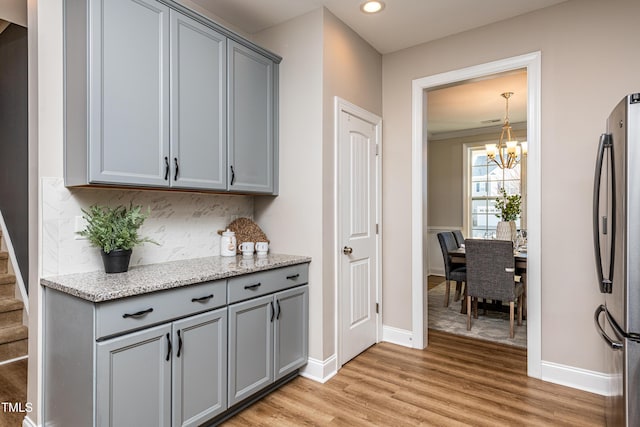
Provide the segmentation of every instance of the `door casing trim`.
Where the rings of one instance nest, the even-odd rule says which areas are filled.
[[[541,378],[541,149],[541,104],[541,51],[526,54],[416,79],[412,83],[412,165],[411,240],[412,326],[414,348],[426,348],[428,326],[425,321],[427,312],[427,294],[425,290],[425,269],[424,262],[427,249],[423,237],[426,224],[423,204],[427,193],[426,162],[427,158],[426,145],[427,126],[426,89],[517,69],[527,68],[527,129],[528,150],[527,165],[528,201],[527,206],[528,238],[527,293],[527,335],[528,341],[527,362],[528,376]]]

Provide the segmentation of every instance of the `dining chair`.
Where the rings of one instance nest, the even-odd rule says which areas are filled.
[[[466,266],[461,263],[452,263],[450,252],[456,250],[458,247],[454,236],[452,232],[442,232],[437,234],[438,240],[440,245],[444,260],[446,284],[444,306],[448,308],[449,302],[451,281],[456,281],[456,291],[454,301],[459,301],[462,289],[462,283],[466,281]]]
[[[461,231],[459,230],[453,230],[452,232],[456,241],[457,246],[460,247],[464,244],[465,239]]]
[[[513,245],[512,241],[475,239],[466,239],[465,244],[466,261],[467,321],[467,330],[471,330],[471,304],[473,298],[477,299],[482,298],[509,302],[510,330],[510,338],[514,338],[514,311],[516,300],[518,311],[518,326],[522,325],[522,314],[524,289],[523,284],[516,281]]]

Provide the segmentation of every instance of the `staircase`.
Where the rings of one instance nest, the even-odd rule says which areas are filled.
[[[27,351],[28,328],[24,325],[23,302],[16,297],[20,294],[17,290],[16,279],[9,258],[4,241],[0,232],[0,364],[6,361],[17,358],[21,358],[27,355]]]

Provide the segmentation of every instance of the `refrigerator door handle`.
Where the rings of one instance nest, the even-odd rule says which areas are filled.
[[[602,293],[612,293],[612,273],[615,251],[615,231],[616,226],[615,221],[616,204],[615,197],[615,171],[613,161],[613,155],[612,134],[602,134],[600,138],[598,149],[594,182],[593,203],[593,229],[594,245],[599,286]],[[603,269],[600,240],[600,209],[599,211],[602,170],[606,148],[611,150],[611,178],[612,196],[611,231],[611,242],[609,270],[605,278]],[[607,235],[606,217],[603,217],[603,232]]]
[[[606,333],[602,327],[599,321],[600,316],[602,312],[606,312],[606,309],[604,305],[600,305],[596,310],[594,316],[594,320],[596,327],[596,329],[605,342],[608,344],[611,349],[618,350],[622,349],[624,345],[622,342],[612,340]],[[604,318],[609,322],[609,315]]]

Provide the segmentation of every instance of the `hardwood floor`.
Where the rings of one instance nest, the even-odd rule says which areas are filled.
[[[21,426],[26,413],[22,412],[12,412],[8,406],[9,403],[14,404],[14,409],[16,409],[15,404],[19,403],[22,410],[26,409],[27,387],[27,359],[23,359],[18,361],[2,365],[0,365],[0,402],[4,405],[0,407],[0,427],[17,427]]]
[[[526,350],[429,330],[429,348],[422,351],[385,343],[376,344],[344,366],[334,378],[323,384],[299,377],[269,395],[225,423],[226,427],[239,426],[296,426],[307,425],[332,426],[604,426],[604,397],[526,377]]]

